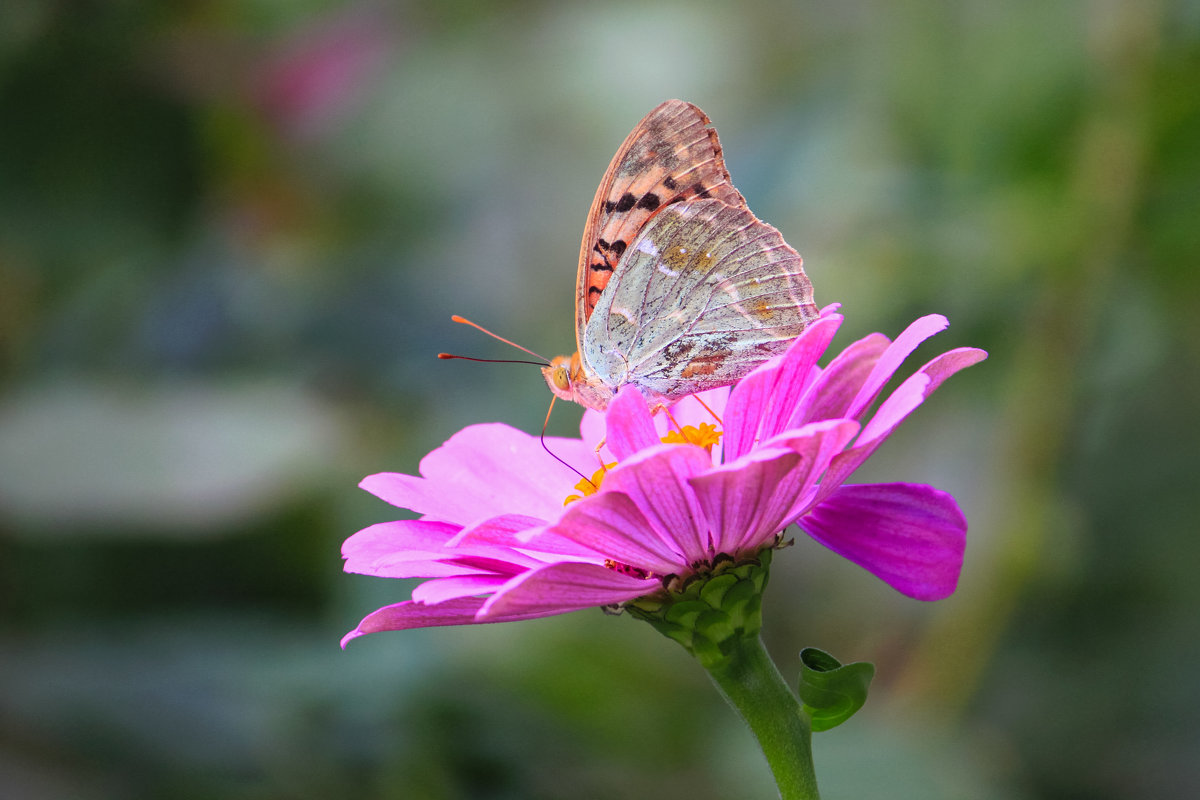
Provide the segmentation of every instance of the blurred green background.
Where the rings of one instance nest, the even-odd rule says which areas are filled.
[[[876,329],[893,336],[918,314],[944,312],[953,324],[913,360],[962,344],[986,347],[991,359],[951,380],[877,455],[860,479],[927,481],[955,493],[972,523],[961,590],[934,606],[908,600],[806,539],[777,558],[766,614],[768,644],[787,673],[806,644],[877,663],[880,674],[865,712],[815,743],[826,798],[1127,798],[1200,796],[1200,531],[1194,494],[1199,490],[1200,6],[1194,2],[569,3],[77,2],[6,0],[0,13],[0,796],[10,798],[719,798],[772,796],[768,773],[753,743],[683,651],[642,624],[589,611],[531,623],[374,635],[340,652],[337,639],[376,606],[408,597],[409,584],[341,574],[338,547],[350,532],[400,514],[354,487],[363,474],[415,470],[420,457],[467,423],[498,420],[536,433],[550,396],[532,367],[436,362],[437,350],[509,358],[506,348],[448,320],[458,312],[547,355],[571,351],[574,264],[587,206],[614,149],[641,115],[671,96],[700,104],[720,130],[732,176],[752,207],[803,253],[820,303],[841,302],[847,319],[837,345]],[[579,411],[558,406],[553,430],[571,432]]]

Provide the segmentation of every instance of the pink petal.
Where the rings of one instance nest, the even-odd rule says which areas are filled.
[[[412,592],[412,601],[432,605],[455,599],[490,594],[512,579],[512,573],[450,577],[428,580],[415,587]]]
[[[844,319],[839,314],[821,318],[803,332],[785,354],[776,374],[776,384],[773,391],[769,408],[764,416],[758,438],[766,440],[785,430],[806,391],[819,371],[814,371],[818,360],[825,352]]]
[[[660,580],[634,578],[601,566],[577,563],[559,563],[528,571],[515,578],[485,602],[480,614],[480,620],[491,621],[496,616],[544,616],[619,603],[656,591],[661,588]]]
[[[604,414],[589,408],[584,410],[580,423],[580,429],[581,437],[584,443],[594,446],[606,437],[606,423]]]
[[[799,481],[796,473],[805,468],[802,457],[794,451],[784,448],[761,448],[735,462],[737,466],[723,467],[693,479],[692,485],[712,527],[713,552],[737,555],[744,549],[755,549],[784,527],[783,520],[796,501]]]
[[[884,439],[926,399],[930,382],[929,376],[921,372],[917,372],[907,378],[880,405],[876,412],[864,427],[856,448],[862,448],[872,444],[871,451]]]
[[[741,379],[732,390],[726,412],[723,435],[724,457],[727,462],[739,459],[751,450],[756,443],[761,422],[775,387],[775,373],[782,357],[776,357],[766,362]]]
[[[885,335],[874,333],[851,344],[836,356],[810,386],[789,422],[788,427],[797,428],[808,422],[849,417],[848,409],[880,357],[891,343]]]
[[[720,428],[731,391],[729,386],[723,386],[690,395],[682,399],[671,408],[671,414],[680,425],[688,425],[697,426],[701,423],[717,424]]]
[[[909,325],[886,350],[877,362],[847,411],[845,416],[857,418],[861,416],[902,363],[924,340],[946,328],[949,323],[943,315],[932,314],[920,318]]]
[[[808,471],[798,496],[806,500],[806,505],[793,509],[792,513],[797,516],[804,510],[811,507],[815,481],[820,479],[822,487],[828,481],[828,471],[859,433],[860,425],[852,420],[823,420],[807,424],[794,431],[787,431],[766,443],[766,446],[785,447],[795,450],[806,458]]]
[[[359,486],[393,505],[433,518],[465,525],[502,514],[517,513],[548,519],[559,514],[563,498],[578,479],[574,473],[547,453],[538,438],[502,424],[493,423],[468,426],[421,460],[419,477],[395,473],[382,473],[366,477]],[[590,469],[595,457],[584,443],[578,440],[550,437],[544,443],[555,455],[582,470]]]
[[[516,514],[505,514],[482,521],[475,525],[463,528],[446,544],[450,547],[457,547],[465,545],[485,544],[515,547],[522,545],[518,538],[516,534],[545,525],[545,521],[539,518]]]
[[[820,318],[802,332],[784,354],[766,362],[740,381],[732,391],[726,416],[725,441],[726,461],[735,460],[750,451],[756,440],[767,439],[784,430],[806,388],[813,380],[816,362],[828,347],[843,319],[840,315],[832,314]]]
[[[987,352],[974,348],[957,348],[934,358],[920,369],[906,383],[912,382],[903,392],[899,389],[893,394],[902,395],[896,408],[885,409],[883,404],[864,429],[863,440],[872,441],[886,437],[903,421],[912,410],[931,395],[949,377],[963,369],[986,359]],[[907,392],[912,393],[919,392],[920,397],[914,404],[912,399],[902,396]]]
[[[383,607],[365,617],[354,630],[344,636],[341,642],[343,649],[353,639],[371,633],[427,627],[472,624],[479,622],[493,623],[531,619],[547,615],[540,613],[530,613],[507,615],[492,615],[485,619],[476,619],[476,615],[484,603],[485,599],[472,597],[453,600],[434,605],[428,605],[407,601]]]
[[[615,491],[628,496],[644,516],[653,532],[672,552],[682,554],[684,564],[705,558],[708,553],[708,524],[687,480],[712,468],[712,457],[702,448],[684,445],[660,445],[623,462],[604,479],[604,491]]]
[[[438,552],[459,532],[459,526],[449,523],[418,520],[401,520],[374,524],[353,534],[344,541],[342,548],[342,558],[368,560],[400,550],[412,550]]]
[[[619,390],[616,396],[609,404],[606,417],[607,427],[607,437],[606,444],[619,461],[628,458],[640,450],[660,444],[660,438],[644,397],[638,389],[630,383]]]
[[[678,570],[683,563],[681,555],[665,544],[651,529],[649,523],[637,505],[628,495],[613,491],[602,491],[597,494],[571,504],[559,522],[548,529],[550,533],[570,539],[594,551],[597,555],[659,574],[669,574]]]
[[[922,600],[937,600],[953,594],[959,578],[965,549],[966,519],[951,495],[929,486],[896,483],[842,486],[801,520],[800,524],[812,538],[875,575],[905,595]]]
[[[745,549],[756,548],[793,521],[803,507],[803,502],[835,453],[840,452],[859,429],[855,421],[844,420],[813,423],[798,433],[779,437],[733,463],[715,468],[689,481],[712,529],[714,551],[733,554]]]
[[[821,493],[814,501],[820,502],[867,460],[887,437],[951,375],[986,358],[986,352],[973,348],[958,348],[936,357],[907,379],[882,403],[854,445],[836,458],[822,482]]]
[[[447,523],[407,520],[374,524],[352,535],[343,544],[342,553],[346,561],[343,569],[347,572],[394,578],[422,577],[460,574],[464,571],[460,566],[440,564],[441,559],[445,557],[445,544],[458,532],[458,527]]]
[[[698,427],[703,423],[714,425],[721,431],[724,427],[725,412],[730,394],[730,386],[723,386],[685,397],[670,409],[670,416],[662,414],[655,416],[656,427],[662,437],[670,430],[675,430],[679,426],[689,426]],[[711,452],[713,463],[722,463],[724,447],[723,440],[714,445]]]
[[[918,371],[929,375],[932,380],[925,391],[926,398],[935,390],[949,377],[959,371],[982,361],[988,357],[987,352],[979,348],[961,347],[949,351],[934,358]]]
[[[549,554],[590,558],[594,559],[596,554],[592,550],[583,547],[571,540],[549,533],[545,521],[517,515],[505,515],[487,520],[475,526],[466,528],[449,542],[449,547],[473,548],[482,545],[494,545]]]

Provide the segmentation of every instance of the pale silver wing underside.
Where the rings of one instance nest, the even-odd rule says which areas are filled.
[[[631,382],[653,397],[673,399],[698,391],[732,383],[772,356],[782,352],[799,333],[818,316],[810,282],[802,268],[802,260],[775,228],[756,219],[751,212],[712,199],[678,203],[662,210],[648,222],[624,253],[586,326],[581,354],[586,370],[614,390]]]

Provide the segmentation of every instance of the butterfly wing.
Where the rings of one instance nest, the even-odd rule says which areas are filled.
[[[732,206],[745,208],[745,200],[731,184],[716,131],[709,126],[710,120],[698,107],[681,100],[668,100],[642,119],[621,145],[608,168],[593,200],[582,240],[577,277],[576,327],[577,345],[582,353],[585,325],[628,246],[647,222],[667,206],[695,198],[713,198]]]
[[[787,244],[775,228],[758,220],[748,209],[713,200],[699,200],[671,205],[656,215],[631,242],[587,323],[581,355],[586,369],[613,390],[628,382],[643,388],[648,400],[670,401],[698,391],[735,382],[764,361],[781,352],[819,315],[800,255]]]

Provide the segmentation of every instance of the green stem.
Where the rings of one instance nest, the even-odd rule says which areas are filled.
[[[717,686],[747,723],[756,737],[772,771],[783,800],[820,800],[811,752],[811,725],[797,697],[782,677],[758,636],[739,639],[727,658],[705,665]]]

